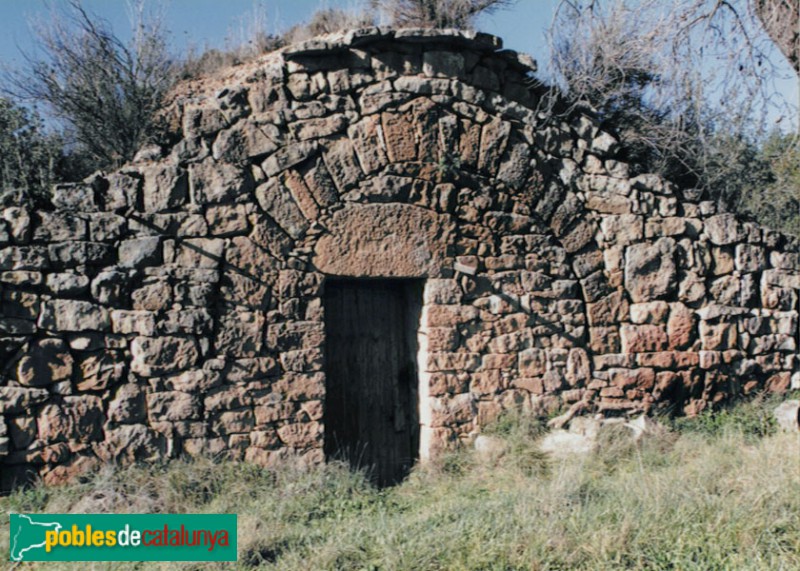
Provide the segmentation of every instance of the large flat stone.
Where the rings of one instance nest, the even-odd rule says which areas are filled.
[[[450,216],[437,214],[425,209],[401,204],[374,204],[348,207],[336,212],[329,223],[329,233],[323,235],[318,241],[313,260],[318,270],[324,273],[335,275],[363,277],[439,277],[446,265],[448,247],[454,238],[454,227]]]
[[[195,364],[199,357],[199,350],[194,339],[187,337],[164,336],[156,338],[142,337],[136,337],[131,344],[131,353],[133,358],[131,362],[131,371],[146,377],[162,375],[183,370]]]
[[[47,386],[51,384],[70,379],[73,371],[73,359],[65,343],[59,339],[42,339],[34,344],[28,353],[21,358],[17,366],[17,380],[22,386],[35,387]]]
[[[92,330],[99,331],[106,331],[110,329],[111,323],[109,312],[104,308],[86,301],[54,299],[44,303],[39,322],[39,327],[47,330],[72,332]]]
[[[642,243],[629,246],[626,251],[625,270],[625,284],[632,300],[636,303],[646,302],[662,298],[674,292],[676,286],[675,243],[672,238],[662,238],[653,243]]]
[[[181,206],[185,203],[188,196],[188,185],[185,171],[173,166],[163,166],[159,165],[143,169],[144,180],[143,191],[143,204],[145,212],[158,212],[173,209]]]

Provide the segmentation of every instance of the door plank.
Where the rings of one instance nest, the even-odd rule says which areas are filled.
[[[406,476],[417,456],[419,437],[416,358],[417,346],[416,339],[421,299],[421,287],[418,282],[395,280],[339,280],[327,282],[325,290],[326,354],[325,451],[327,458],[344,458],[356,467],[367,467],[378,484],[385,485],[396,483]]]

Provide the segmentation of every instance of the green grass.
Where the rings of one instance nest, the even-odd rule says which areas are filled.
[[[489,431],[507,441],[507,454],[488,466],[467,451],[457,452],[414,472],[402,485],[382,491],[372,487],[364,477],[337,463],[311,470],[289,465],[269,470],[241,464],[179,461],[163,466],[108,469],[77,484],[56,488],[35,487],[0,499],[2,512],[231,512],[239,514],[239,563],[233,568],[294,569],[480,570],[633,569],[718,570],[744,569],[785,570],[800,568],[800,441],[797,435],[777,434],[771,427],[756,430],[741,418],[760,418],[766,423],[767,404],[756,402],[698,419],[677,421],[675,430],[661,432],[633,444],[617,430],[603,434],[597,454],[557,461],[538,454],[534,443],[542,434],[541,424],[523,416],[505,417]],[[231,569],[230,564],[96,564],[90,569]],[[0,560],[8,561],[8,518],[0,519]],[[87,564],[61,564],[63,569],[85,569]],[[39,569],[33,563],[18,569]]]
[[[799,398],[796,391],[787,396],[775,395],[758,395],[750,400],[731,404],[716,411],[709,409],[694,417],[677,417],[670,422],[673,428],[681,432],[694,432],[714,436],[718,436],[730,431],[741,434],[746,438],[751,440],[774,434],[777,428],[772,413],[784,398]]]

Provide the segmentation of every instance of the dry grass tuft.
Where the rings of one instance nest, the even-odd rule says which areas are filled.
[[[800,569],[800,441],[796,435],[774,434],[742,419],[763,418],[746,407],[723,414],[725,419],[706,417],[680,423],[678,430],[656,433],[635,443],[612,430],[603,435],[596,454],[559,460],[544,458],[534,446],[542,431],[536,422],[521,416],[505,418],[490,432],[506,441],[506,452],[489,466],[464,450],[414,472],[401,486],[378,491],[361,475],[338,463],[311,470],[292,465],[270,470],[234,463],[216,464],[209,460],[181,461],[158,467],[138,467],[100,472],[85,482],[61,488],[35,488],[0,499],[3,512],[231,512],[239,514],[239,568],[294,569],[584,569],[588,570],[651,569],[706,570],[710,569]],[[152,569],[230,569],[226,565],[165,563]],[[8,560],[8,523],[0,521],[0,559]],[[97,564],[92,569],[136,569],[136,564]],[[78,563],[61,565],[66,570],[86,567]]]

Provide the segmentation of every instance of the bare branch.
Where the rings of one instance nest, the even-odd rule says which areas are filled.
[[[491,13],[499,9],[508,7],[516,0],[371,0],[370,4],[373,9],[381,11],[391,25],[401,27],[405,26],[439,28],[457,28],[468,29],[472,27],[475,17],[483,13]]]
[[[789,61],[797,73],[800,74],[800,4],[795,0],[752,0],[755,12],[766,32],[779,48],[783,54]]]
[[[165,38],[158,20],[147,18],[142,0],[133,5],[133,39],[128,46],[114,35],[108,23],[87,11],[78,0],[70,0],[66,11],[55,13],[52,21],[35,30],[40,52],[38,56],[24,54],[28,69],[7,75],[7,91],[19,98],[44,103],[53,115],[61,119],[74,130],[76,140],[94,155],[102,167],[116,166],[132,157],[138,149],[154,132],[154,117],[173,78],[172,61],[167,54]]]
[[[576,103],[594,108],[607,127],[618,131],[628,153],[644,169],[655,171],[686,184],[698,185],[721,197],[732,183],[725,162],[718,157],[723,139],[731,150],[767,133],[767,116],[777,110],[788,114],[791,104],[770,88],[769,78],[777,75],[777,63],[770,56],[771,41],[765,37],[745,0],[680,0],[670,4],[656,0],[617,0],[599,1],[563,0],[559,5],[550,29],[551,69],[556,85]]]

